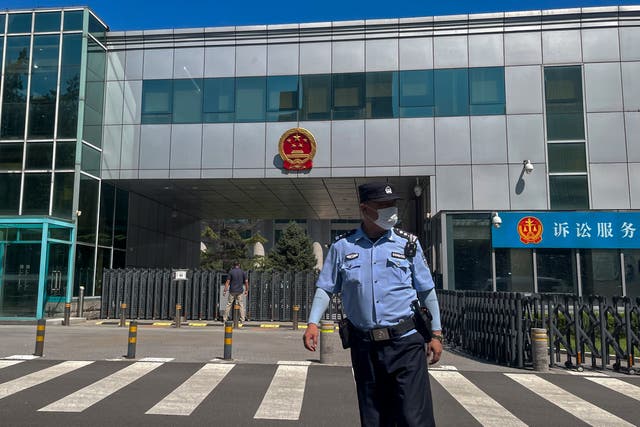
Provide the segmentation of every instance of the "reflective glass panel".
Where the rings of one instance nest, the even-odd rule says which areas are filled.
[[[299,80],[298,76],[271,76],[267,78],[267,121],[296,121],[298,117],[299,97],[299,92],[298,88]]]
[[[0,13],[0,34],[4,34],[5,26],[5,24],[6,14],[4,14]]]
[[[53,206],[53,216],[61,218],[71,218],[72,213],[74,186],[74,173],[61,173],[57,172],[54,177]]]
[[[470,115],[500,115],[505,114],[505,100],[504,71],[504,67],[491,67],[489,68],[473,68],[469,69],[469,79]]]
[[[399,76],[400,88],[400,117],[429,117],[434,115],[434,78],[433,70],[418,70],[416,71],[401,71]]]
[[[468,69],[443,69],[434,71],[435,116],[464,116],[469,114],[469,92]]]
[[[57,170],[64,169],[73,169],[75,164],[76,141],[66,142],[58,141],[56,144],[56,154],[55,167]]]
[[[80,181],[79,205],[78,209],[83,213],[78,218],[77,240],[82,242],[93,243],[95,242],[98,207],[99,181],[81,174]]]
[[[141,119],[143,124],[171,123],[172,119],[172,112],[173,80],[143,80],[142,103],[142,115]]]
[[[546,67],[544,71],[545,81],[545,92],[547,135],[548,140],[569,140],[585,138],[582,84],[582,70],[580,66],[567,66],[563,67]]]
[[[116,189],[116,205],[114,227],[114,238],[113,245],[117,248],[126,249],[128,220],[128,212],[129,194],[127,191],[120,189]]]
[[[456,290],[475,290],[488,291],[492,290],[491,279],[491,242],[489,218],[485,215],[470,214],[466,215],[447,215],[447,221],[448,255],[448,259],[454,261],[449,263],[449,281],[454,284]]]
[[[212,78],[204,80],[203,113],[203,122],[210,123],[233,122],[234,118],[235,100],[235,78]]]
[[[0,170],[9,170],[18,171],[22,170],[23,148],[24,147],[23,143],[0,143]]]
[[[104,99],[104,88],[106,57],[106,52],[96,42],[89,38],[88,41],[87,66],[85,98],[85,103],[83,135],[84,140],[98,147],[102,147],[102,122]]]
[[[29,125],[28,138],[53,138],[54,132],[58,69],[59,43],[60,35],[44,35],[34,37],[29,113]]]
[[[16,14],[8,14],[8,34],[23,33],[31,33],[32,13],[18,13]]]
[[[15,243],[2,246],[0,263],[3,267],[0,274],[0,316],[13,317],[35,317],[37,313],[37,307],[39,283],[39,274],[41,251],[41,243]]]
[[[75,270],[73,295],[79,295],[79,286],[85,286],[85,296],[92,296],[95,258],[95,247],[82,244],[78,244],[76,247],[76,251]]]
[[[82,151],[81,170],[82,170],[95,176],[100,176],[100,152],[89,146],[82,144]]]
[[[547,144],[548,154],[548,164],[550,173],[574,172],[586,172],[586,152],[584,143],[552,143]]]
[[[116,269],[117,268],[125,268],[126,264],[126,252],[122,250],[118,250],[114,249],[113,251],[112,264],[112,268]]]
[[[622,283],[620,257],[618,250],[580,249],[581,277],[582,288],[584,296],[595,295],[608,296],[622,296]]]
[[[531,250],[527,249],[501,249],[495,249],[496,269],[496,290],[507,292],[534,292],[533,275],[533,259]]]
[[[63,26],[64,31],[79,31],[83,29],[83,19],[84,11],[80,10],[75,11],[65,11],[64,14],[64,28]]]
[[[102,291],[102,286],[103,272],[106,267],[106,269],[110,268],[111,260],[111,249],[98,247],[97,252],[96,264],[95,285],[95,295],[101,295]]]
[[[51,184],[51,173],[27,173],[24,178],[24,190],[22,204],[22,211],[23,215],[48,215],[49,211],[49,204]]]
[[[570,249],[537,249],[536,252],[537,277],[538,281],[538,293],[577,293],[576,264],[575,257]]]
[[[394,118],[398,117],[398,72],[372,72],[366,73],[365,104],[365,112],[366,118],[376,119],[379,118]]]
[[[88,29],[89,33],[95,37],[98,41],[105,42],[105,36],[106,28],[93,14],[89,13],[89,18]]]
[[[0,173],[0,214],[5,215],[17,215],[19,208],[20,187],[21,181],[21,173]]]
[[[60,81],[59,110],[58,117],[58,138],[77,138],[78,107],[81,57],[82,49],[82,34],[65,34],[63,38],[62,59]],[[67,14],[65,12],[65,24]]]
[[[52,169],[53,149],[53,142],[28,142],[27,145],[25,169],[30,170],[48,170]]]
[[[558,210],[568,210],[589,209],[589,204],[588,183],[587,176],[561,175],[554,175],[549,176],[550,198],[550,208]]]
[[[629,249],[624,251],[624,260],[626,295],[633,298],[640,297],[640,249],[633,250]]]
[[[318,75],[305,75],[301,76],[302,98],[302,106],[300,120],[331,120],[331,74],[320,74]]]
[[[353,119],[360,119],[364,118],[365,90],[365,73],[346,73],[344,74],[334,74],[332,79],[333,97],[332,117],[334,120]]]
[[[61,23],[61,12],[56,11],[54,12],[36,12],[35,17],[34,32],[56,32],[60,31]]]
[[[180,80],[174,80],[173,89],[173,123],[202,123],[202,113],[203,79],[182,79]]]
[[[5,139],[20,139],[24,138],[29,62],[30,36],[16,36],[14,37],[7,37],[6,43],[4,88],[0,134],[0,138]]]
[[[112,246],[115,201],[115,188],[111,185],[107,184],[103,182],[101,190],[100,211],[99,217],[98,240],[98,245],[108,246]]]
[[[236,79],[236,122],[258,122],[265,121],[266,87],[266,78],[262,77],[242,77]]]
[[[67,228],[54,228],[50,225],[49,232],[49,238],[54,239],[61,240],[70,241],[71,237],[71,230]]]

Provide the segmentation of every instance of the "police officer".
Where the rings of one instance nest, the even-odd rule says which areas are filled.
[[[362,220],[360,228],[338,237],[329,250],[319,277],[307,328],[303,337],[305,348],[315,352],[318,342],[318,324],[329,304],[331,293],[341,293],[345,313],[349,321],[351,357],[357,388],[361,426],[435,426],[425,351],[425,337],[416,331],[411,303],[417,299],[432,313],[432,338],[427,347],[431,365],[439,360],[442,352],[440,319],[434,284],[421,247],[414,236],[393,228],[398,218],[396,202],[400,198],[390,183],[368,183],[359,186],[360,209]]]

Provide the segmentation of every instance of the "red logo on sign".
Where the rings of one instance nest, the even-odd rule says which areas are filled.
[[[517,225],[517,230],[520,237],[520,241],[525,244],[537,244],[542,240],[543,226],[540,220],[535,217],[530,216],[522,218]]]
[[[311,169],[313,165],[312,162],[316,152],[316,142],[314,137],[308,130],[301,128],[294,128],[285,132],[281,137],[279,143],[279,154],[283,161],[283,167],[288,170],[304,170]]]

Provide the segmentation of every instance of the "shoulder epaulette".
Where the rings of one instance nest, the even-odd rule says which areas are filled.
[[[416,242],[419,238],[415,235],[406,231],[396,228],[394,228],[394,232],[400,236],[406,239],[410,242]]]
[[[407,241],[404,248],[404,253],[406,257],[411,258],[415,256],[417,251],[417,244],[418,238],[416,235],[412,234],[400,229],[394,228],[394,231],[401,237],[405,238]]]
[[[357,230],[358,229],[353,229],[346,232],[336,236],[335,240],[337,243],[337,241],[350,236],[354,234]]]

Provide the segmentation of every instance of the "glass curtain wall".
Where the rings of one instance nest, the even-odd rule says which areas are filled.
[[[490,219],[487,214],[469,214],[462,214],[446,215],[446,222],[448,273],[448,283],[449,289],[462,290],[492,291]]]

